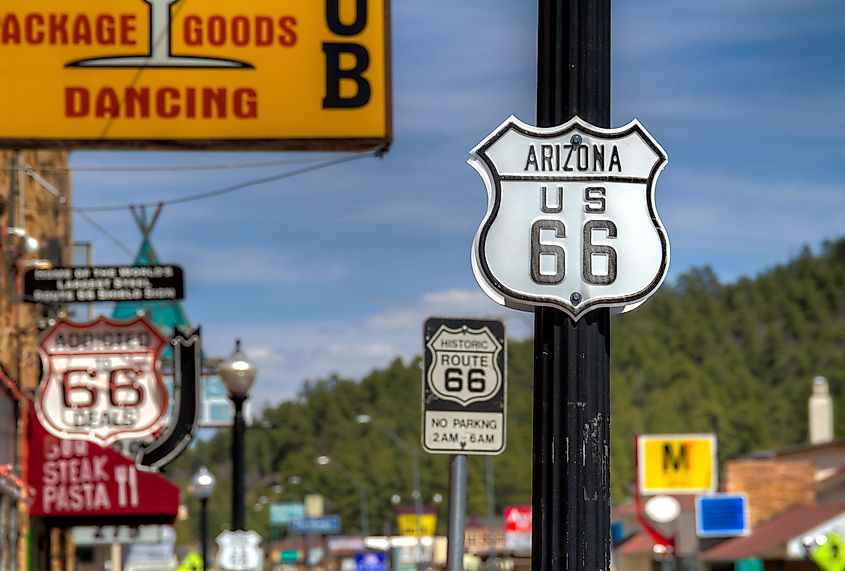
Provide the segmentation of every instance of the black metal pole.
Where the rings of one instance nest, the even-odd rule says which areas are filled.
[[[244,451],[245,429],[245,422],[243,414],[243,404],[247,397],[230,395],[235,409],[232,436],[232,522],[233,530],[245,530],[245,455]]]
[[[532,570],[608,571],[610,557],[609,474],[610,447],[609,363],[610,341],[609,311],[605,309],[592,310],[576,322],[557,309],[538,307],[535,311],[535,348],[533,467],[533,543]],[[610,127],[610,0],[539,0],[537,122],[540,127],[559,125],[576,115],[597,126]]]
[[[306,533],[303,536],[303,543],[304,559],[306,571],[311,571],[312,567],[310,560],[310,535]]]
[[[208,498],[200,498],[201,510],[200,532],[201,546],[201,555],[203,563],[203,571],[206,571],[209,567],[207,557],[207,504]]]

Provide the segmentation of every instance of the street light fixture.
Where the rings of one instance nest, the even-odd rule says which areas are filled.
[[[233,526],[235,530],[245,530],[245,464],[244,453],[245,423],[243,413],[243,405],[254,382],[257,375],[257,369],[248,361],[246,356],[241,352],[240,339],[235,341],[235,349],[228,359],[218,367],[218,372],[234,406],[235,412],[233,424],[232,445],[232,514]]]
[[[207,570],[207,502],[213,491],[216,484],[215,476],[202,465],[193,476],[191,481],[193,491],[199,500],[201,507],[200,530],[201,552],[203,563],[203,571]]]
[[[326,455],[322,455],[315,458],[315,463],[320,466],[326,466],[330,464],[350,482],[359,489],[360,499],[361,525],[362,533],[365,537],[369,536],[368,494],[366,486],[358,480],[341,464],[337,460]]]

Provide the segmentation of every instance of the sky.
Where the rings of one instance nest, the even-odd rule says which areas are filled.
[[[335,375],[357,379],[399,357],[407,360],[421,351],[423,321],[430,316],[503,318],[510,338],[526,338],[531,332],[533,315],[499,307],[484,296],[471,273],[470,245],[488,204],[483,180],[466,163],[468,151],[510,115],[535,123],[537,3],[526,0],[438,1],[392,0],[392,30],[394,143],[384,158],[367,158],[203,201],[166,207],[151,237],[162,262],[183,265],[186,284],[185,308],[194,325],[202,325],[206,354],[228,356],[236,336],[259,369],[252,400],[264,406],[294,397],[304,381]],[[673,250],[668,283],[692,267],[709,265],[725,283],[757,274],[796,255],[805,244],[814,247],[845,235],[845,6],[842,0],[712,0],[705,2],[673,2],[669,0],[616,1],[612,9],[612,127],[638,119],[667,151],[670,161],[657,182],[656,202]],[[73,173],[74,206],[153,201],[206,191],[283,171],[280,167],[163,173]],[[73,151],[71,167],[210,164],[314,158],[302,153]],[[132,257],[79,215],[74,218],[74,240],[92,242],[97,264],[131,264]],[[128,211],[90,214],[98,224],[134,252],[142,239]]]

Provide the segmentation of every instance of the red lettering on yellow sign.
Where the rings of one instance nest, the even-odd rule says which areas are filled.
[[[276,45],[287,47],[293,46],[297,43],[296,20],[293,16],[284,16],[277,19],[265,15],[249,16],[239,15],[229,18],[219,15],[202,16],[198,15],[186,15],[183,24],[183,36],[186,46],[222,46],[231,45],[239,47],[249,46],[266,47]]]
[[[91,45],[114,46],[136,46],[137,23],[135,15],[129,14],[70,15],[65,13],[44,14],[30,13],[21,15],[11,13],[0,16],[0,45]]]
[[[65,118],[147,118],[151,117],[167,119],[183,118],[192,119],[224,119],[230,117],[241,119],[256,119],[258,115],[258,97],[255,89],[247,87],[234,88],[218,87],[193,87],[181,88],[166,86],[152,88],[130,86],[120,90],[110,87],[104,87],[94,90],[81,86],[65,86]]]

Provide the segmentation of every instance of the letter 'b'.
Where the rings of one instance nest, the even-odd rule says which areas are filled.
[[[323,43],[323,50],[326,55],[326,95],[322,103],[324,108],[355,108],[364,106],[369,102],[371,94],[370,82],[361,75],[369,68],[369,55],[366,49],[361,45],[352,43]],[[350,80],[355,82],[357,88],[355,94],[350,97],[341,97],[341,85],[343,80]],[[341,54],[348,54],[355,58],[355,65],[349,69],[340,69]]]

